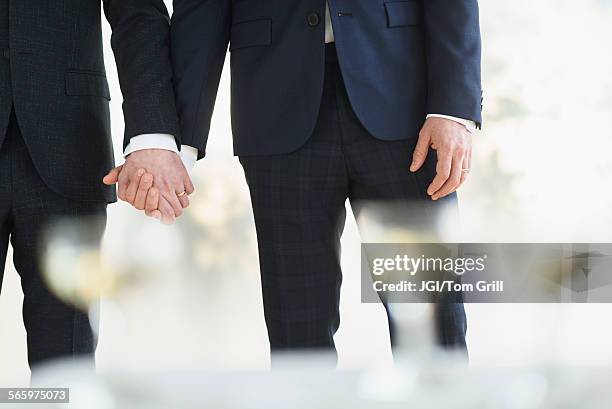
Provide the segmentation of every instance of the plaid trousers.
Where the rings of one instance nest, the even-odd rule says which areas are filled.
[[[77,222],[96,219],[95,228],[92,232],[94,242],[101,240],[106,220],[106,202],[81,202],[68,199],[49,188],[39,176],[20,131],[15,115],[12,114],[7,133],[0,149],[0,288],[2,283],[9,239],[12,244],[14,265],[19,274],[24,295],[23,308],[23,319],[27,333],[28,359],[31,366],[53,359],[77,356],[93,358],[96,342],[87,314],[59,300],[48,288],[43,278],[41,258],[44,248],[42,239],[48,227],[56,221],[68,218]]]
[[[427,196],[426,189],[435,176],[436,154],[430,154],[421,170],[414,174],[408,171],[417,138],[392,142],[376,139],[364,128],[351,107],[333,46],[328,45],[326,52],[326,78],[318,120],[311,137],[299,150],[287,154],[266,156],[244,156],[240,158],[250,190],[257,232],[265,316],[271,348],[275,351],[289,349],[334,349],[333,337],[339,326],[339,301],[342,276],[340,261],[340,242],[345,220],[345,203],[348,198],[357,217],[366,208],[394,204],[396,211],[380,216],[389,222],[420,230],[434,230],[441,208],[450,206],[456,210],[456,194],[434,202]],[[465,349],[466,317],[461,299],[438,304],[436,308],[436,326],[438,341],[442,346]],[[393,343],[395,325],[389,313],[389,321]]]

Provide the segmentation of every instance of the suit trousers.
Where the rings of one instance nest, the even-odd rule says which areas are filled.
[[[455,194],[434,202],[425,192],[436,174],[436,154],[430,153],[423,168],[415,173],[408,171],[418,135],[409,139],[391,142],[374,138],[362,125],[352,108],[342,78],[334,46],[327,44],[325,83],[317,124],[309,140],[298,150],[289,154],[266,156],[244,156],[240,158],[250,191],[257,231],[265,318],[272,351],[288,349],[334,349],[333,337],[339,326],[339,301],[342,276],[340,261],[340,241],[345,221],[345,203],[348,198],[358,221],[365,210],[384,225],[402,227],[422,233],[436,231],[443,209],[457,212],[457,199]],[[437,342],[444,347],[466,349],[465,339],[467,328],[465,312],[460,298],[437,304],[435,308]],[[393,319],[389,316],[392,343],[395,342],[395,327]],[[366,235],[360,224],[362,239]]]
[[[23,319],[27,333],[28,355],[30,367],[51,359],[78,356],[93,356],[95,340],[87,314],[59,300],[49,289],[44,280],[41,265],[41,254],[43,250],[43,238],[48,227],[55,221],[71,219],[81,221],[85,218],[94,218],[100,227],[93,234],[101,238],[106,220],[106,203],[96,202],[80,202],[69,200],[49,189],[41,179],[32,161],[13,112],[4,142],[0,148],[0,288],[3,278],[9,240],[13,248],[13,261],[21,280],[21,284],[24,295],[23,308]]]

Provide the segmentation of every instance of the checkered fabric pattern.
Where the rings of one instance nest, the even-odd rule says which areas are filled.
[[[417,135],[402,141],[388,142],[374,138],[363,126],[352,109],[342,79],[333,45],[327,45],[326,79],[318,121],[310,139],[298,150],[289,154],[266,156],[245,156],[240,158],[250,190],[258,235],[264,308],[270,343],[272,350],[334,348],[333,337],[339,326],[339,300],[342,277],[340,262],[340,240],[345,220],[345,201],[349,199],[356,215],[369,208],[380,209],[383,221],[421,230],[434,230],[442,207],[457,208],[455,194],[434,203],[425,192],[435,173],[435,153],[429,156],[424,167],[415,174],[408,171]],[[442,346],[465,348],[466,318],[461,300],[442,301],[436,308],[438,341]],[[387,205],[392,205],[394,211],[383,214]],[[390,327],[393,335],[395,326],[390,318]]]

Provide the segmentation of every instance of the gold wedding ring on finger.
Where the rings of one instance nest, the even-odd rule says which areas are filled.
[[[179,198],[184,196],[186,195],[186,191],[181,191],[183,192],[177,193],[177,197],[179,197]]]

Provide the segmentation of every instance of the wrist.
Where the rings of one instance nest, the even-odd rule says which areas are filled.
[[[174,136],[167,134],[145,134],[143,135],[139,135],[132,138],[124,151],[124,156],[126,157],[134,152],[149,149],[162,149],[178,153],[178,148]]]
[[[477,129],[476,123],[472,120],[461,118],[456,117],[448,115],[438,114],[428,114],[426,119],[436,118],[454,122],[463,126],[471,133],[475,132]]]

